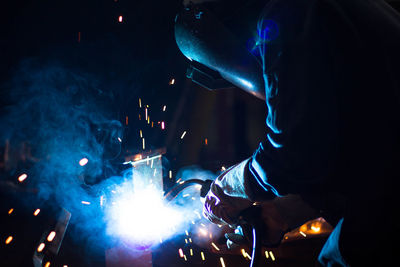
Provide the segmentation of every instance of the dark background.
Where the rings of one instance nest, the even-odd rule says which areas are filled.
[[[250,156],[265,136],[265,103],[237,89],[211,92],[193,83],[184,76],[189,62],[179,51],[174,40],[174,17],[181,7],[181,1],[173,0],[57,0],[14,0],[0,2],[0,114],[2,119],[7,118],[10,107],[16,107],[21,102],[12,97],[14,91],[13,80],[17,80],[22,67],[28,61],[39,67],[56,65],[79,74],[88,79],[95,79],[104,93],[100,98],[107,103],[105,110],[110,118],[121,121],[123,138],[121,151],[111,164],[121,162],[128,156],[143,152],[139,131],[141,130],[146,140],[146,152],[165,148],[166,169],[174,172],[173,182],[181,177],[176,176],[181,168],[196,165],[216,173],[224,166],[229,166]],[[255,5],[239,8],[235,5],[219,8],[224,20],[244,42],[254,34],[257,12],[266,1],[250,1]],[[19,207],[19,197],[9,193],[7,188],[1,191],[1,246],[10,227],[31,229],[25,237],[27,243],[32,242],[50,219],[38,222],[28,227],[25,218],[32,215],[28,210],[13,221],[6,222],[3,218],[11,204]],[[67,235],[61,257],[70,258],[74,266],[101,266],[104,262],[104,255],[97,255],[84,243],[76,243],[73,237]],[[4,162],[4,150],[6,139],[0,134],[1,180],[15,179],[15,175],[24,164]],[[144,121],[144,108],[147,104],[154,128]],[[95,181],[106,179],[111,175],[119,174],[116,170],[102,173]],[[246,266],[246,261],[232,257],[230,265]],[[19,257],[24,248],[17,247],[7,258]],[[181,262],[176,253],[175,244],[171,244],[175,254],[164,259]],[[15,161],[26,161],[26,157],[14,156]],[[166,130],[160,129],[160,121],[165,121]],[[399,10],[399,1],[389,2]],[[211,256],[215,264],[219,264],[217,256]],[[87,265],[86,258],[91,258],[91,264]],[[18,92],[20,98],[24,98],[23,92]],[[122,22],[117,21],[119,16],[123,17]],[[18,147],[22,139],[14,143]],[[45,216],[53,218],[51,212]],[[166,104],[166,112],[161,110]],[[184,130],[187,134],[181,139]],[[138,106],[141,98],[142,108]],[[8,129],[0,129],[3,133]],[[174,84],[169,83],[175,78]]]
[[[7,94],[13,90],[12,86],[4,86],[15,74],[22,62],[32,59],[41,64],[61,64],[65,67],[81,73],[88,73],[100,81],[102,89],[110,93],[109,101],[113,104],[111,110],[114,118],[125,124],[125,117],[129,116],[131,123],[124,130],[124,148],[136,152],[141,146],[141,141],[137,140],[139,126],[135,125],[138,115],[138,97],[145,104],[149,105],[155,119],[165,121],[167,130],[162,133],[155,133],[148,131],[146,143],[154,148],[167,147],[167,151],[171,153],[171,159],[177,158],[177,166],[191,164],[214,165],[231,164],[250,155],[263,135],[265,113],[262,101],[257,100],[237,90],[214,92],[207,91],[191,83],[186,79],[185,74],[188,62],[178,49],[175,42],[173,29],[175,16],[181,7],[181,1],[115,1],[111,0],[91,1],[12,1],[1,5],[0,81],[2,85],[0,102],[2,107],[13,104]],[[253,16],[253,20],[247,27],[255,26],[257,16]],[[187,134],[184,140],[180,140],[181,133],[186,130]],[[167,111],[159,114],[163,105],[167,105]],[[175,78],[175,85],[169,85],[169,80]],[[117,20],[120,15],[124,17],[122,23]],[[209,144],[204,148],[204,138]],[[245,33],[251,37],[251,30]]]
[[[172,169],[173,179],[167,179],[165,185],[167,190],[179,177],[179,169],[190,166],[197,166],[217,174],[223,166],[227,167],[250,156],[265,136],[265,108],[263,102],[237,89],[211,92],[191,82],[185,75],[189,62],[178,50],[174,37],[174,18],[182,6],[180,1],[117,0],[53,1],[24,0],[4,2],[0,4],[0,112],[2,132],[0,136],[0,162],[1,254],[1,266],[28,266],[39,237],[57,219],[57,208],[47,202],[42,205],[41,219],[33,218],[32,211],[39,206],[29,190],[35,190],[35,183],[29,184],[34,178],[30,177],[21,190],[13,191],[18,173],[34,168],[35,162],[44,160],[47,156],[39,153],[41,144],[31,140],[25,133],[9,136],[5,134],[10,130],[4,121],[13,121],[14,128],[32,132],[37,128],[35,115],[29,112],[16,119],[10,116],[10,111],[23,110],[24,103],[32,97],[32,92],[24,91],[26,76],[35,75],[36,68],[51,73],[56,66],[59,70],[79,75],[88,83],[95,83],[102,93],[87,90],[81,94],[98,102],[98,109],[110,119],[119,121],[122,126],[122,139],[121,150],[116,157],[111,145],[112,160],[106,157],[107,165],[116,168],[108,168],[95,177],[85,177],[85,183],[89,185],[104,180],[113,175],[120,175],[118,167],[128,157],[142,152],[154,153],[164,148],[165,174]],[[77,236],[74,226],[70,225],[57,260],[51,259],[56,264],[69,263],[73,266],[101,266],[105,264],[104,251],[109,244],[97,244],[90,240]],[[242,11],[234,5],[218,10],[226,22],[236,26],[239,35],[243,29],[243,38],[250,38],[255,28],[256,16],[243,25],[236,19]],[[158,252],[153,255],[156,262],[169,266],[184,264],[176,252],[184,238],[177,243],[173,241],[165,246],[166,252]],[[219,264],[219,256],[206,251],[207,264]],[[226,257],[226,263],[247,264],[240,254],[230,259]],[[12,246],[4,246],[4,240],[11,232],[15,232]],[[144,121],[146,106],[154,127]],[[139,135],[140,129],[145,137],[146,149],[142,149],[142,140]],[[7,213],[10,207],[23,212],[14,212],[11,218]],[[58,105],[59,101],[42,103],[41,107],[48,105]],[[248,12],[259,8],[259,4],[248,8]],[[161,130],[161,121],[165,122],[165,130]],[[199,257],[196,262],[203,264]],[[187,134],[181,139],[184,130]],[[66,80],[66,91],[69,86]]]

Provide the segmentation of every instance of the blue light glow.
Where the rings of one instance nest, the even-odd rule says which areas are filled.
[[[184,222],[182,214],[177,207],[171,206],[164,201],[162,193],[157,187],[150,183],[146,183],[145,177],[139,177],[136,173],[135,178],[135,182],[131,181],[127,181],[118,186],[114,191],[114,196],[110,201],[108,208],[106,207],[107,233],[111,235],[119,238],[128,243],[144,245],[151,245],[160,241],[160,239],[164,240],[176,234],[179,225]]]

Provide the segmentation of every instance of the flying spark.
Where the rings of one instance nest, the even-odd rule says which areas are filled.
[[[33,214],[35,216],[36,216],[40,213],[40,209],[36,209]]]
[[[186,131],[184,131],[181,136],[180,139],[183,139],[186,134]]]
[[[14,237],[10,236],[5,240],[5,244],[7,245],[10,244],[13,239],[13,238]]]
[[[45,245],[46,244],[42,243],[38,246],[37,251],[38,252],[42,252],[45,247]]]
[[[220,258],[221,266],[224,267],[225,267],[224,259],[221,257]]]
[[[213,241],[211,244],[217,251],[221,251],[220,250]]]
[[[79,165],[81,166],[85,166],[88,162],[88,159],[87,158],[83,158],[79,161]]]
[[[18,178],[18,181],[22,183],[28,176],[26,175],[28,174],[23,173],[25,174],[21,174]]]
[[[54,231],[50,232],[47,238],[48,243],[49,242],[52,242],[54,239],[56,235],[56,233],[57,232]]]
[[[182,248],[181,248],[177,251],[179,251],[179,255],[182,259],[184,255]]]
[[[272,260],[273,261],[275,261],[275,257],[272,251],[269,252],[269,253]]]

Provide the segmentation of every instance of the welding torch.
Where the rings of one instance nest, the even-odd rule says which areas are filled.
[[[261,208],[258,206],[252,206],[241,213],[239,217],[239,222],[238,226],[243,230],[243,237],[248,241],[252,242],[252,253],[249,267],[254,267],[258,266],[261,256],[261,239],[263,228],[261,216]],[[213,180],[189,179],[190,180],[183,181],[183,183],[178,184],[173,187],[165,194],[164,199],[169,202],[176,198],[183,190],[191,186],[197,185],[201,186],[200,192],[200,196],[204,198],[207,194],[210,189]]]

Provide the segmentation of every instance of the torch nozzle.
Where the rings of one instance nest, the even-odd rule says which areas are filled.
[[[201,197],[205,197],[205,196],[209,190],[212,182],[214,181],[212,180],[191,179],[189,179],[180,184],[178,184],[173,187],[165,194],[164,199],[169,202],[170,201],[177,197],[177,195],[185,189],[191,186],[196,185],[201,185],[200,195]]]

